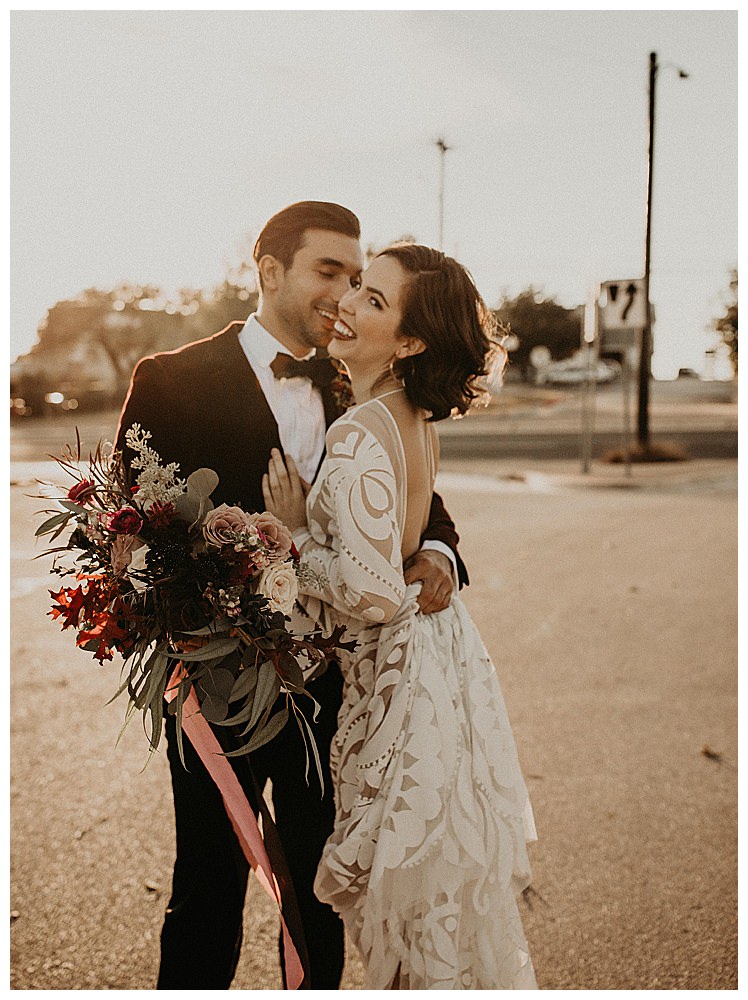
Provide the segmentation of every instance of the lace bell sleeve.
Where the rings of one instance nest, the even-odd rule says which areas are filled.
[[[405,593],[401,552],[401,530],[397,519],[401,504],[392,462],[382,442],[365,427],[351,419],[341,418],[328,431],[324,478],[315,501],[309,508],[310,527],[294,532],[294,541],[300,555],[300,600],[310,614],[318,619],[327,618],[318,601],[345,616],[369,624],[389,622],[402,603]]]

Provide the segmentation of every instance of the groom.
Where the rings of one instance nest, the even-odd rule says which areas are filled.
[[[128,466],[133,456],[124,443],[126,430],[136,422],[153,435],[150,443],[166,463],[178,461],[183,478],[199,467],[214,468],[221,480],[211,500],[252,510],[264,510],[261,483],[273,447],[292,455],[303,479],[312,482],[323,456],[325,428],[342,412],[335,371],[324,350],[331,339],[339,300],[363,267],[358,220],[349,210],[329,202],[300,202],[277,213],[263,228],[254,250],[261,292],[257,313],[204,340],[141,360],[136,368],[118,425],[117,442]],[[177,851],[171,896],[162,931],[158,989],[228,989],[234,975],[242,941],[242,915],[249,871],[216,786],[185,737],[185,770],[178,757],[174,717],[168,715],[166,733],[174,799]],[[275,820],[295,891],[309,959],[309,975],[303,987],[338,989],[344,960],[342,923],[332,909],[316,900],[312,886],[324,843],[332,830],[334,816],[328,755],[342,696],[340,671],[332,666],[308,688],[322,708],[313,727],[325,778],[324,798],[315,780],[305,781],[305,750],[297,727],[288,724],[280,734],[250,755],[251,767],[260,789],[271,779]],[[420,604],[427,613],[445,608],[453,591],[453,566],[461,584],[468,580],[456,550],[457,535],[439,497],[435,495],[421,549],[406,570],[406,581],[423,580]],[[246,758],[230,760],[251,802],[258,807]]]

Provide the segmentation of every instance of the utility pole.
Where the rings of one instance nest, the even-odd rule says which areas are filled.
[[[445,161],[446,153],[453,148],[447,145],[444,139],[440,137],[435,143],[440,152],[440,176],[439,199],[439,249],[444,251],[444,197],[445,175]]]
[[[652,334],[652,314],[650,298],[651,233],[653,182],[654,137],[655,127],[655,97],[657,67],[657,54],[653,51],[650,55],[649,72],[649,134],[646,224],[644,281],[645,323],[642,332],[639,369],[639,389],[637,435],[638,443],[643,450],[649,446],[649,394],[651,374]]]
[[[649,394],[651,377],[652,331],[652,310],[650,298],[651,238],[653,186],[653,176],[655,121],[655,98],[657,74],[659,67],[656,53],[651,51],[649,59],[649,133],[645,255],[644,280],[645,311],[645,323],[642,334],[639,369],[639,389],[637,435],[639,446],[646,451],[649,445]],[[681,79],[688,79],[688,73],[672,64],[666,64],[676,69]]]

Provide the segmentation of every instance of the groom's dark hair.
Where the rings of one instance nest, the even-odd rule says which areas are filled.
[[[358,218],[349,210],[337,204],[317,201],[303,201],[288,206],[273,216],[265,225],[258,237],[254,247],[253,256],[255,264],[259,264],[260,259],[268,254],[280,261],[286,269],[290,267],[297,251],[302,246],[305,232],[314,229],[336,232],[354,239],[360,239],[360,224]]]

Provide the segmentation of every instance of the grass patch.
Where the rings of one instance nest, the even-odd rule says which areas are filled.
[[[634,443],[629,449],[617,448],[608,452],[602,457],[601,461],[611,464],[622,464],[628,460],[635,463],[678,462],[689,460],[689,455],[682,446],[669,442],[651,442],[644,447],[638,442]]]

